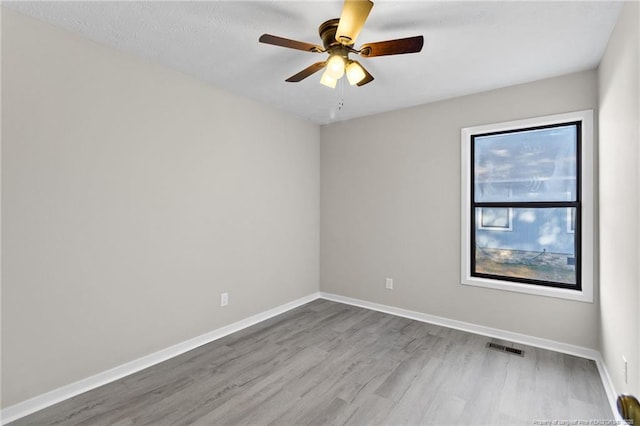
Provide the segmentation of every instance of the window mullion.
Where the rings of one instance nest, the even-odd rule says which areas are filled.
[[[516,208],[568,208],[572,207],[577,208],[581,205],[578,201],[543,201],[539,202],[471,202],[473,208],[491,207]]]

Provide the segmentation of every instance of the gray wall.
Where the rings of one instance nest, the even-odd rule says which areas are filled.
[[[640,68],[640,8],[638,2],[627,2],[623,8],[598,71],[599,82],[600,164],[600,260],[602,353],[610,375],[618,392],[626,392],[640,396],[640,192]],[[628,384],[624,379],[623,355],[628,361]]]
[[[593,108],[597,107],[597,82],[595,70],[574,74],[330,125],[321,127],[321,290],[364,300],[596,349],[598,345],[598,304],[573,301],[460,285],[460,248],[461,128],[485,124]],[[385,290],[385,277],[394,278],[395,290]]]
[[[99,45],[4,9],[2,15],[2,383],[4,407],[318,291],[319,227],[319,126],[302,121],[215,89],[180,74]],[[230,292],[230,306],[220,308],[220,292]]]

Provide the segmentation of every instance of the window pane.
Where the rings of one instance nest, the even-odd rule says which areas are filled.
[[[509,201],[520,202],[543,201],[576,201],[577,128],[575,124],[548,128],[474,137],[474,193],[476,202],[504,202]]]
[[[567,229],[567,208],[510,208],[512,232],[498,232],[494,229],[484,227],[476,219],[475,235],[475,273],[544,281],[567,284],[576,284],[575,257],[575,233]],[[476,218],[478,218],[486,212],[487,208],[476,208]],[[575,208],[571,208],[571,216],[575,217]]]

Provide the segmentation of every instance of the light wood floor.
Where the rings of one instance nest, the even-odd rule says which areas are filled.
[[[402,424],[467,425],[532,424],[537,420],[613,419],[594,361],[516,344],[526,352],[524,357],[488,349],[484,346],[489,338],[325,300],[317,300],[308,304],[125,378],[78,396],[16,421],[11,425],[216,425],[267,424],[282,425],[305,424],[398,425]]]

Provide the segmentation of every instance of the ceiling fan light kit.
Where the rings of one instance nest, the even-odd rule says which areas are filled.
[[[340,18],[326,21],[319,27],[319,34],[324,47],[268,34],[264,34],[259,38],[259,42],[314,53],[329,53],[329,60],[315,63],[285,80],[289,82],[298,82],[326,67],[319,83],[331,88],[335,88],[337,81],[346,74],[350,85],[362,86],[375,79],[359,62],[349,59],[349,53],[357,54],[364,57],[370,57],[421,52],[423,44],[423,36],[418,36],[400,39],[364,44],[359,51],[353,47],[373,6],[373,2],[369,0],[345,0],[342,13]]]

